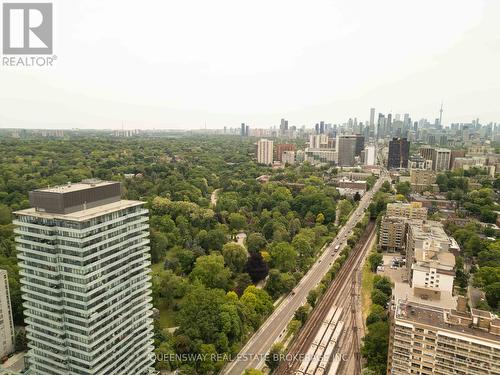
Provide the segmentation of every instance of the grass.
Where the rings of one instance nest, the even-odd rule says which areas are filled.
[[[365,321],[370,312],[370,308],[372,303],[371,298],[371,294],[373,287],[373,279],[375,274],[371,271],[369,263],[365,262],[362,273],[361,292],[361,304],[362,308],[363,320]]]
[[[176,312],[174,311],[169,307],[167,305],[164,301],[160,300],[158,307],[160,316],[159,320],[161,328],[169,328],[177,326],[176,321]]]

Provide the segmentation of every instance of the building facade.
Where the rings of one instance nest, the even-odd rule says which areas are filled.
[[[288,151],[292,151],[294,152],[296,147],[295,144],[277,144],[275,147],[275,160],[280,161],[278,162],[283,162],[283,153]]]
[[[445,171],[450,169],[451,150],[442,148],[438,148],[434,150],[433,159],[433,170],[436,171]]]
[[[340,136],[338,142],[338,166],[345,167],[354,166],[355,162],[356,151],[356,147],[358,140],[358,136]]]
[[[120,200],[120,183],[91,180],[76,184],[37,190],[30,193],[30,202],[33,208],[15,212],[16,238],[20,271],[26,328],[29,349],[28,355],[29,375],[98,375],[149,374],[154,361],[153,352],[152,299],[151,295],[148,212],[139,201]]]
[[[392,169],[407,168],[408,166],[409,155],[410,143],[406,138],[394,138],[389,142],[388,161],[388,169]]]
[[[273,144],[274,144],[272,140],[264,139],[262,139],[257,142],[257,162],[260,164],[272,165],[273,163]]]
[[[8,275],[6,270],[0,269],[0,359],[13,352],[15,348],[15,336],[12,312],[8,279]]]
[[[390,337],[389,341],[387,375],[415,374],[428,375],[444,375],[459,374],[482,375],[495,375],[500,373],[500,320],[489,312],[472,309],[469,313],[463,302],[459,301],[457,309],[448,309],[400,299],[396,301],[395,308],[391,313]]]

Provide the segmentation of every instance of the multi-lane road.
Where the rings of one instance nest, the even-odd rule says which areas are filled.
[[[268,353],[272,345],[284,335],[287,325],[293,317],[296,310],[305,303],[308,294],[321,280],[330,268],[332,263],[338,255],[339,251],[335,251],[335,247],[339,245],[340,249],[345,246],[347,240],[355,226],[363,217],[365,212],[371,201],[375,192],[379,190],[383,182],[388,180],[387,175],[383,172],[374,187],[363,196],[354,212],[351,215],[347,222],[340,230],[337,236],[327,247],[311,268],[304,276],[300,282],[288,296],[279,305],[242,349],[236,358],[225,366],[221,373],[234,375],[241,374],[248,368],[259,368],[263,366],[265,359],[265,354]]]

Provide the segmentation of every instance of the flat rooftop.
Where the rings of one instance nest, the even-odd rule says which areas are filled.
[[[111,212],[145,204],[143,203],[145,202],[129,200],[122,200],[94,207],[65,214],[52,213],[40,211],[38,211],[34,208],[30,208],[14,212],[15,215],[20,215],[51,219],[58,219],[82,222],[104,215]]]
[[[90,179],[75,183],[69,183],[65,185],[61,185],[37,189],[33,192],[42,192],[62,194],[70,192],[73,192],[85,190],[92,189],[96,187],[107,186],[116,184],[119,182],[111,181],[104,181],[96,179]]]
[[[114,202],[119,201],[121,197],[121,183],[113,181],[103,181],[95,179],[90,179],[77,183],[69,183],[64,185],[39,189],[29,192],[30,205],[38,211],[57,214],[65,214],[88,209]]]
[[[397,305],[395,316],[397,320],[407,321],[416,324],[422,324],[434,327],[439,330],[446,331],[453,333],[460,334],[492,341],[491,345],[500,350],[500,345],[499,336],[493,334],[485,330],[464,325],[460,325],[450,324],[446,319],[447,316],[451,311],[447,309],[414,302],[406,302],[400,299]]]

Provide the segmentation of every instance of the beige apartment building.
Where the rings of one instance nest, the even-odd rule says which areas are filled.
[[[436,174],[433,170],[419,169],[410,169],[410,183],[412,191],[415,192],[420,193],[427,189],[430,186],[436,183]]]
[[[257,161],[259,164],[272,165],[273,163],[273,151],[274,147],[273,146],[274,142],[272,140],[264,139],[260,139],[257,143]]]
[[[419,219],[423,220],[427,218],[427,208],[424,208],[420,202],[412,202],[410,203],[391,203],[387,204],[386,216],[393,216],[406,218],[411,219]]]
[[[414,263],[421,262],[424,260],[433,260],[433,254],[444,254],[449,252],[451,242],[450,238],[445,232],[443,226],[439,221],[427,221],[410,223],[407,227],[406,242],[406,253],[407,259],[406,263],[409,283],[412,285],[412,267]]]
[[[15,342],[14,340],[15,335],[13,321],[8,280],[8,275],[6,270],[0,269],[0,358],[13,352],[15,348],[14,346]]]
[[[494,315],[488,312],[474,309],[468,310],[465,298],[458,301],[457,309],[447,309],[416,302],[411,302],[401,299],[396,302],[392,315],[389,341],[387,374],[396,375],[408,374],[439,375],[465,374],[474,375],[500,375],[500,320]]]
[[[386,214],[383,218],[381,224],[379,236],[379,246],[385,251],[401,251],[405,249],[405,243],[408,221],[409,220],[419,222],[426,219],[427,215],[427,208],[422,207],[421,202],[414,202],[410,203],[392,203],[388,204]]]

